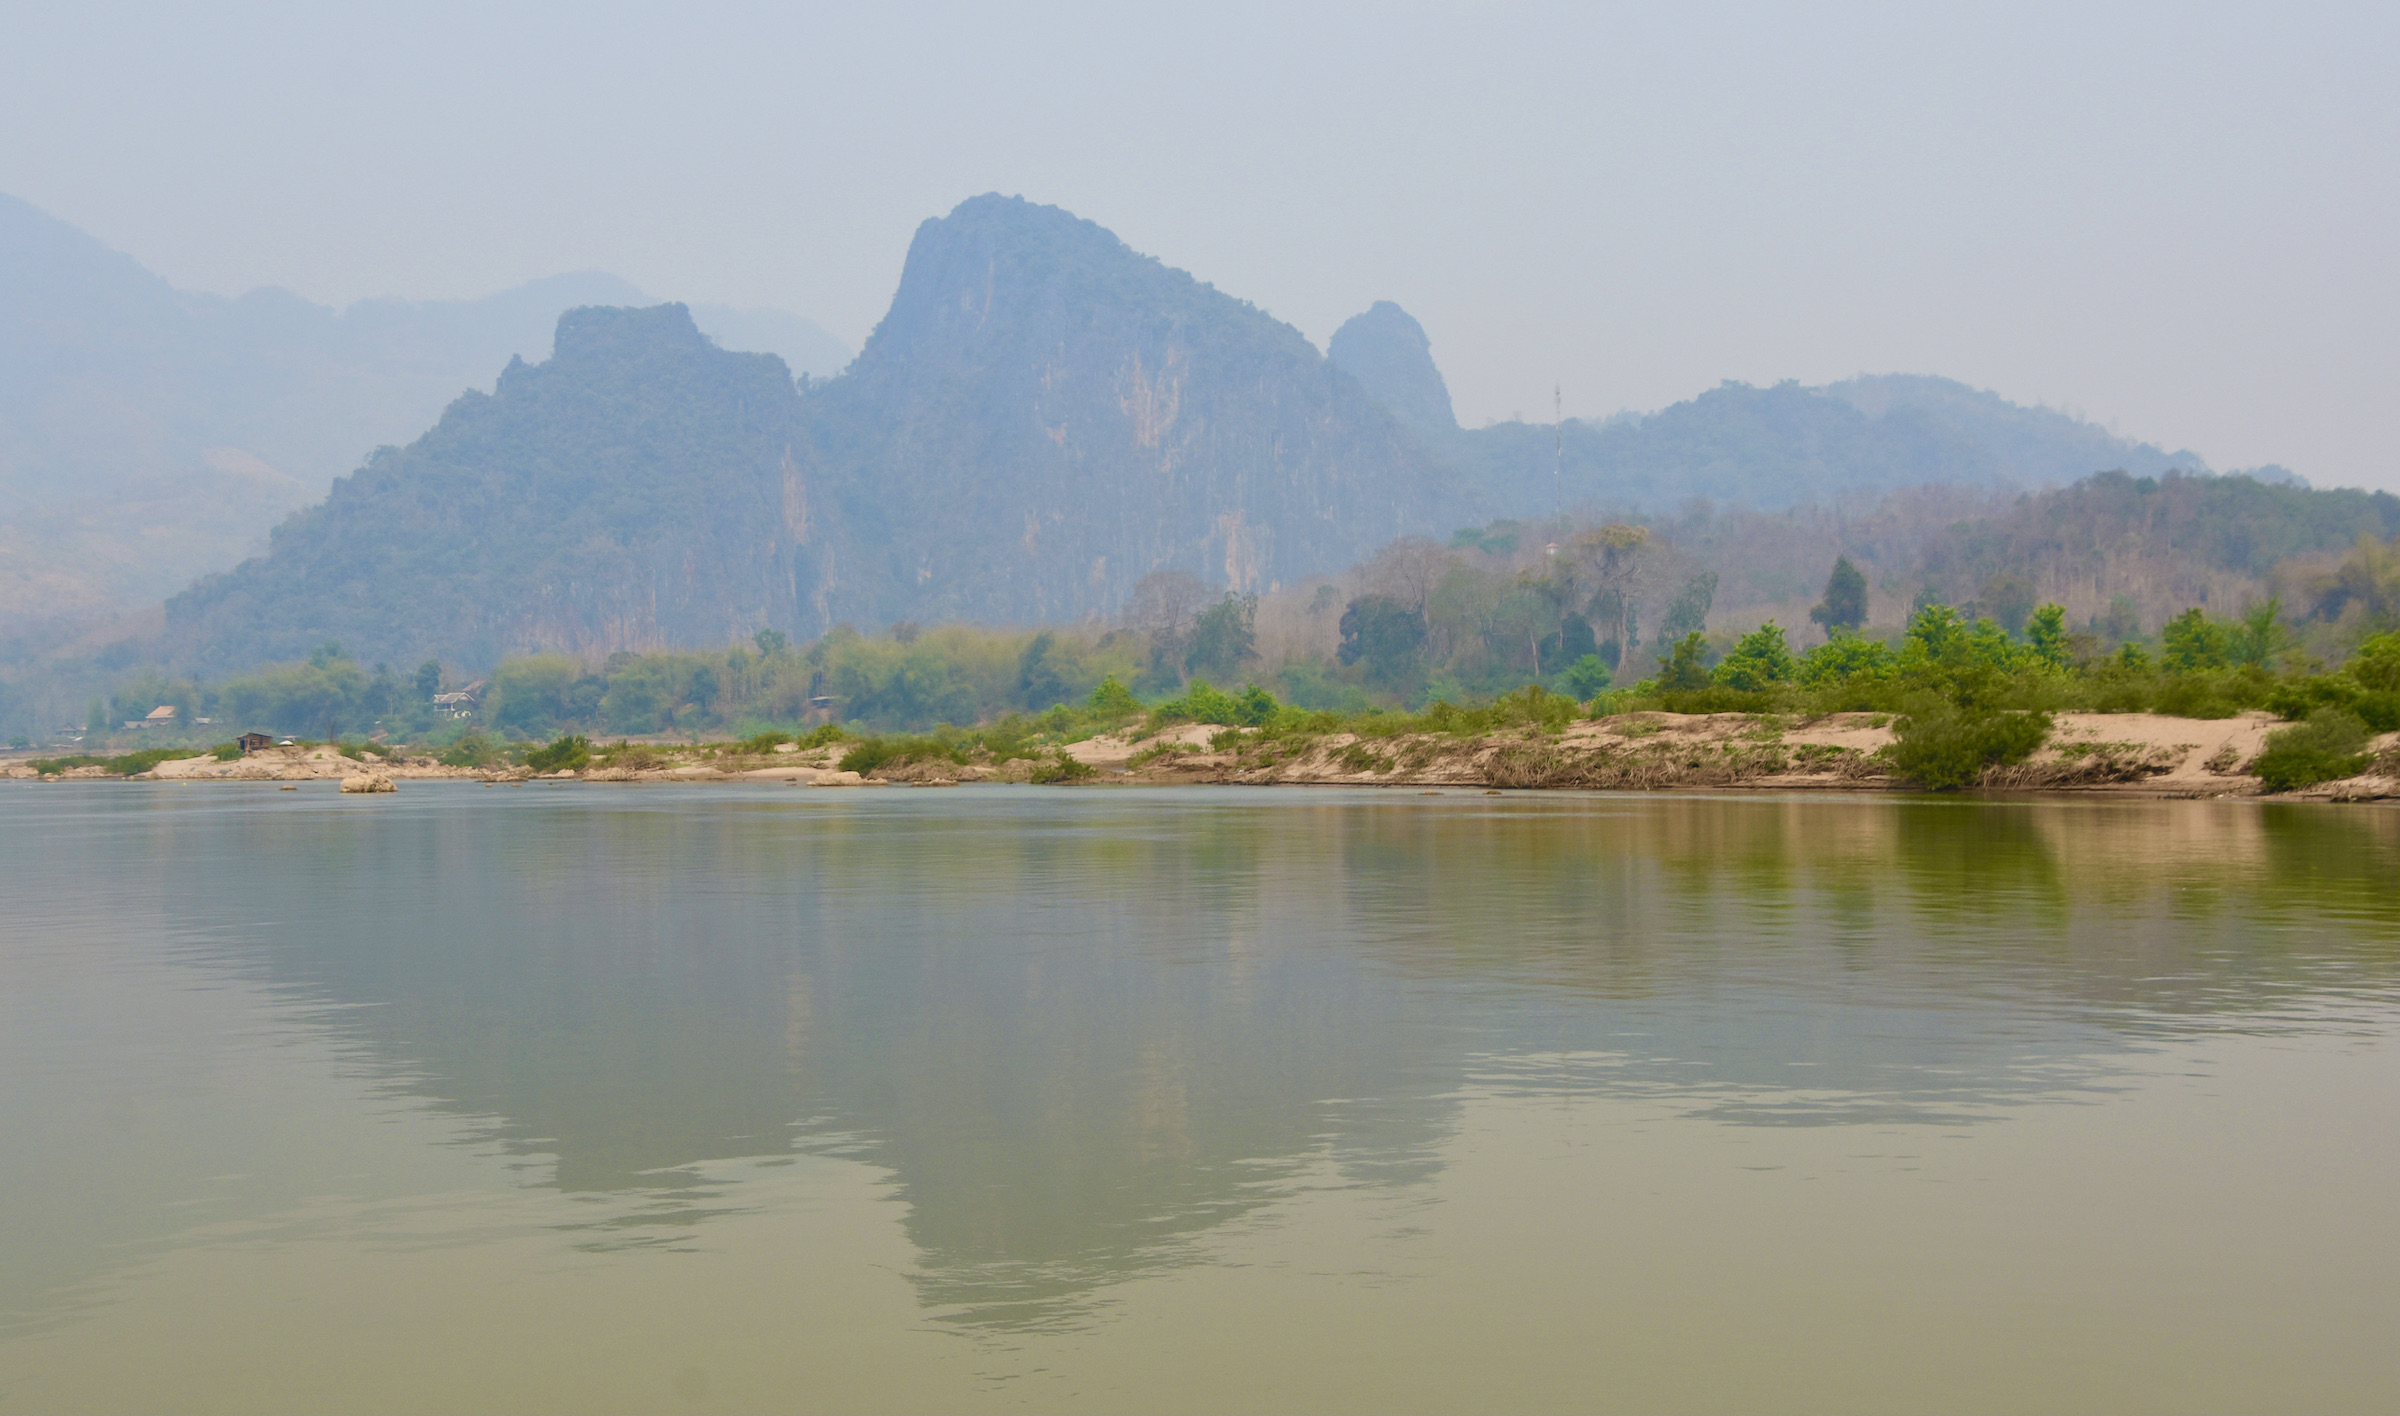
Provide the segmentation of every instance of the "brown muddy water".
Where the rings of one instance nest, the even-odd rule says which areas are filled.
[[[0,1410],[2390,1411],[2400,1388],[2400,810],[2253,803],[1441,794],[1297,789],[859,791],[410,783],[395,798],[123,783],[0,787]]]

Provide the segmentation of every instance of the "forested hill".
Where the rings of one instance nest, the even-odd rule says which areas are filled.
[[[1928,485],[2030,490],[2069,483],[2099,471],[2120,469],[2138,475],[2209,470],[2199,454],[2134,443],[2056,410],[2024,407],[1944,378],[1879,375],[1827,386],[1727,384],[1649,415],[1565,423],[1562,474],[1558,435],[1549,424],[1508,423],[1431,435],[1432,443],[1469,471],[1491,496],[1524,513],[1563,503],[1663,512],[1694,497],[1769,510]]]
[[[745,637],[760,626],[806,619],[805,599],[826,577],[835,533],[813,514],[791,471],[802,424],[799,393],[780,358],[721,350],[700,334],[682,305],[640,310],[585,308],[560,318],[553,358],[536,367],[514,362],[491,393],[463,394],[430,432],[405,449],[385,449],[336,485],[328,499],[277,528],[269,554],[199,584],[167,603],[169,655],[202,672],[305,655],[328,639],[394,664],[433,658],[475,668],[536,647],[594,655]]]
[[[1035,623],[1115,612],[1145,574],[1175,568],[1236,590],[1257,591],[1341,566],[1402,533],[1443,531],[1491,506],[1293,328],[1123,244],[1099,225],[1020,199],[985,195],[918,229],[892,307],[846,375],[813,392],[809,478],[846,489],[848,521],[857,538],[839,575],[841,614],[872,624],[881,616]]]

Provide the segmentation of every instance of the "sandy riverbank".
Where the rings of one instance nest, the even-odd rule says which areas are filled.
[[[1875,753],[1894,739],[1884,715],[1843,713],[1806,721],[1734,715],[1641,713],[1569,724],[1555,734],[1529,730],[1475,738],[1430,734],[1364,738],[1345,733],[1278,741],[1207,725],[1186,725],[1138,739],[1112,733],[1070,745],[1066,755],[1093,769],[1092,783],[1318,784],[1572,789],[1901,790]],[[2255,795],[2262,783],[2243,771],[2279,723],[2263,712],[2219,720],[2072,713],[2059,715],[2050,742],[2028,762],[1994,772],[1984,785],[1993,790],[2098,791],[2174,797]],[[821,787],[1025,781],[1033,766],[1021,760],[995,765],[917,761],[862,775],[837,768],[844,747],[740,756],[717,747],[652,745],[631,760],[551,776],[601,782],[750,781]],[[459,779],[505,784],[534,780],[529,769],[451,767],[425,756],[361,762],[326,747],[292,747],[225,762],[207,756],[167,761],[131,780],[169,782],[333,782],[371,772],[394,780]],[[2296,799],[2369,800],[2400,797],[2400,734],[2377,738],[2378,772],[2289,794]],[[0,763],[0,776],[31,777],[27,762]],[[86,766],[52,779],[103,778],[105,769]]]
[[[1805,722],[1732,715],[1642,713],[1570,724],[1555,735],[1528,731],[1466,740],[1438,734],[1377,738],[1332,734],[1287,753],[1272,745],[1218,739],[1218,728],[1185,728],[1138,743],[1103,737],[1070,748],[1079,761],[1146,780],[1612,789],[1905,790],[1874,754],[1895,740],[1885,714],[1838,714]],[[2265,736],[2282,724],[2264,712],[2220,720],[2073,713],[2058,715],[2050,742],[2028,762],[1993,773],[1990,789],[2132,792],[2156,797],[2257,795],[2263,784],[2242,770],[2263,749]],[[2319,785],[2293,797],[2356,800],[2400,796],[2400,778],[2375,775]],[[2384,735],[2375,745],[2387,762],[2400,735]],[[1179,750],[1157,755],[1154,745],[1171,737]]]

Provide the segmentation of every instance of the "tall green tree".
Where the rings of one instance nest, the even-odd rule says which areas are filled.
[[[1364,663],[1368,678],[1382,685],[1395,685],[1412,678],[1419,666],[1427,637],[1426,615],[1390,595],[1366,595],[1349,602],[1339,623],[1338,661],[1345,666]]]
[[[1708,687],[1711,680],[1706,658],[1705,633],[1693,629],[1675,642],[1657,680],[1660,689],[1671,691],[1692,691]]]
[[[1191,646],[1185,658],[1185,669],[1193,675],[1213,674],[1221,678],[1235,678],[1242,664],[1256,657],[1254,628],[1258,596],[1228,594],[1216,604],[1201,612],[1193,622]]]
[[[2051,603],[2043,605],[2034,611],[2026,626],[2027,643],[2035,657],[2052,668],[2065,668],[2067,661],[2067,636],[2064,607]]]
[[[1719,580],[1718,573],[1711,571],[1691,577],[1664,610],[1656,633],[1660,642],[1673,643],[1705,630],[1705,624]]]
[[[2193,606],[2167,622],[2161,633],[2162,661],[2172,673],[2225,667],[2227,662],[2228,638],[2225,627],[2209,619],[2203,610]]]
[[[1055,635],[1045,631],[1035,635],[1018,659],[1017,698],[1026,708],[1037,711],[1067,700],[1069,691],[1050,655],[1055,643]]]
[[[2292,636],[2282,621],[2282,600],[2273,596],[2266,601],[2249,605],[2227,633],[2227,654],[2237,664],[2266,668],[2288,645]]]
[[[1810,610],[1809,619],[1829,630],[1855,630],[1865,623],[1868,613],[1869,588],[1865,576],[1846,555],[1840,555],[1833,566],[1822,602]]]

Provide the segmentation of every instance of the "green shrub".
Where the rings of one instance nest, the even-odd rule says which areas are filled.
[[[129,776],[148,771],[163,761],[184,759],[204,755],[200,748],[152,748],[108,759],[104,764],[110,772],[123,776]]]
[[[1736,690],[1757,691],[1793,679],[1797,666],[1788,646],[1785,632],[1771,619],[1758,629],[1741,637],[1734,647],[1716,667],[1713,676],[1718,685]]]
[[[211,749],[211,754],[218,762],[231,762],[239,759],[243,754],[239,742],[227,742]]]
[[[1932,703],[1896,721],[1897,742],[1883,751],[1897,773],[1932,791],[1946,791],[1976,784],[1989,767],[2022,762],[2041,746],[2053,724],[2048,712],[1971,712],[1943,703]]]
[[[1513,727],[1533,727],[1548,731],[1558,731],[1581,714],[1581,706],[1575,699],[1549,691],[1538,684],[1529,684],[1480,708],[1467,708],[1441,701],[1432,702],[1417,716],[1369,714],[1357,719],[1345,720],[1336,715],[1310,715],[1304,727],[1318,732],[1349,731],[1365,736],[1388,737],[1421,732],[1441,732],[1459,736],[1475,736]]]
[[[34,759],[28,764],[39,774],[46,775],[85,766],[104,765],[108,759],[86,754],[79,754],[54,758]]]
[[[1127,769],[1137,769],[1164,758],[1201,755],[1202,749],[1197,744],[1163,741],[1155,741],[1135,752],[1126,760]]]
[[[1153,710],[1150,722],[1155,726],[1184,721],[1225,725],[1235,725],[1241,721],[1242,702],[1215,688],[1204,679],[1194,678],[1182,697],[1162,704]]]
[[[555,740],[545,747],[530,752],[526,758],[526,765],[536,772],[547,773],[565,770],[580,770],[589,764],[592,756],[591,745],[588,739],[580,735],[565,735]]]
[[[866,774],[899,760],[902,755],[901,743],[897,740],[873,737],[862,741],[845,753],[837,763],[839,770]]]
[[[1562,676],[1562,684],[1571,695],[1580,700],[1589,701],[1610,687],[1613,681],[1611,670],[1598,654],[1584,654],[1568,667]]]
[[[87,766],[101,766],[114,775],[129,776],[150,770],[161,762],[205,755],[204,750],[195,748],[154,748],[108,758],[87,754],[45,759],[34,759],[28,764],[39,774],[50,774]]]
[[[2250,766],[2251,773],[2260,777],[2270,791],[2280,792],[2356,775],[2365,769],[2370,757],[2366,750],[2369,734],[2367,725],[2355,715],[2333,708],[2319,708],[2303,723],[2269,733],[2264,751]]]
[[[1029,781],[1036,784],[1060,784],[1088,779],[1094,775],[1095,770],[1091,765],[1072,759],[1062,748],[1051,758],[1039,760],[1029,776]]]
[[[498,745],[480,731],[470,731],[460,737],[438,757],[443,765],[464,768],[487,767],[501,760],[502,752]]]
[[[1109,717],[1128,716],[1142,712],[1142,704],[1112,673],[1105,676],[1089,697],[1088,706],[1094,713]]]
[[[1710,674],[1706,661],[1706,635],[1699,630],[1695,630],[1675,642],[1656,682],[1660,690],[1670,692],[1703,690],[1710,684]]]
[[[2150,711],[2167,716],[2201,719],[2220,719],[2232,717],[2240,711],[2238,704],[2224,692],[2224,686],[2211,675],[2196,673],[2171,673],[2165,677],[2151,700]]]
[[[1883,682],[1893,678],[1897,667],[1897,657],[1888,645],[1878,640],[1867,639],[1847,630],[1837,630],[1827,643],[1810,650],[1797,660],[1795,677],[1805,686],[1819,688],[1863,682]]]
[[[1719,686],[1685,691],[1662,691],[1656,699],[1665,711],[1686,714],[1739,713],[1760,713],[1774,710],[1776,700],[1771,693]]]
[[[1281,706],[1270,692],[1252,682],[1235,701],[1235,713],[1236,725],[1248,727],[1262,726],[1276,715]]]

